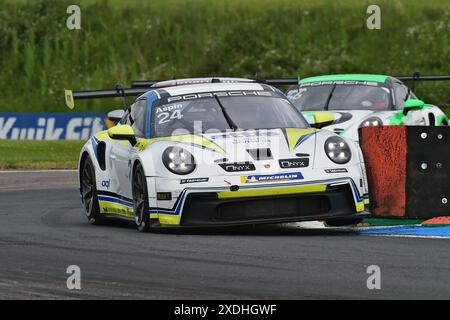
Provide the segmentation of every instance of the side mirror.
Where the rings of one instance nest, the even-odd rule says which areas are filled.
[[[314,115],[314,123],[313,127],[319,128],[323,128],[324,127],[332,124],[335,119],[333,114],[329,112],[324,112],[320,111],[322,112],[315,112]]]
[[[117,125],[107,130],[108,134],[111,139],[120,140],[125,140],[129,141],[132,146],[134,146],[137,144],[137,140],[134,131],[132,127],[128,125]]]
[[[115,123],[119,123],[122,118],[124,115],[125,111],[122,109],[117,109],[112,111],[107,114],[107,118],[111,121]]]
[[[416,109],[422,109],[424,106],[424,101],[416,99],[408,99],[405,103],[403,109],[403,113],[405,116],[407,115],[409,111]]]

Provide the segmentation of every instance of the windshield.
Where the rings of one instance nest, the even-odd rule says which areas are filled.
[[[306,121],[288,100],[268,91],[261,91],[255,96],[250,93],[246,95],[245,91],[239,91],[240,95],[235,95],[236,92],[222,92],[188,95],[189,100],[183,100],[181,96],[167,98],[166,103],[153,107],[153,137],[160,137],[191,133],[214,132],[240,129],[244,130],[253,129],[291,128],[304,128],[309,127]]]
[[[390,106],[389,93],[389,89],[382,86],[362,85],[332,84],[327,85],[307,86],[300,85],[289,90],[287,94],[289,98],[297,108],[302,111],[327,110],[388,110]]]

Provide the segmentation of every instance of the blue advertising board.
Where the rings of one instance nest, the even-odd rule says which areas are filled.
[[[4,113],[0,113],[0,139],[23,140],[86,140],[93,134],[105,129],[105,123],[106,115],[97,113]]]

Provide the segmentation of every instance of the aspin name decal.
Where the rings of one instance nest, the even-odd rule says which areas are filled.
[[[181,179],[180,184],[195,183],[204,182],[208,182],[209,180],[209,178],[207,177],[205,178],[195,178],[185,179]]]
[[[346,173],[348,172],[346,168],[336,168],[334,169],[325,169],[324,171],[327,173]]]
[[[259,175],[241,176],[241,182],[244,183],[250,183],[267,182],[276,181],[295,180],[299,180],[304,179],[303,175],[299,172],[295,173],[282,174],[264,175]]]
[[[244,162],[242,163],[222,163],[218,165],[223,169],[228,172],[251,171],[255,170],[255,165],[249,162]]]
[[[166,112],[170,112],[174,110],[181,109],[183,108],[183,105],[181,104],[173,104],[175,105],[171,105],[162,107],[158,107],[155,112],[155,113]]]
[[[295,158],[291,159],[283,159],[279,160],[279,163],[280,167],[284,169],[293,168],[307,167],[309,164],[309,158]]]

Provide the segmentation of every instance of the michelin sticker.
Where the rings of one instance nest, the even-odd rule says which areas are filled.
[[[299,172],[295,173],[282,174],[264,175],[259,175],[241,176],[241,182],[244,183],[254,183],[265,182],[278,181],[295,180],[299,180],[304,179],[303,175]]]

